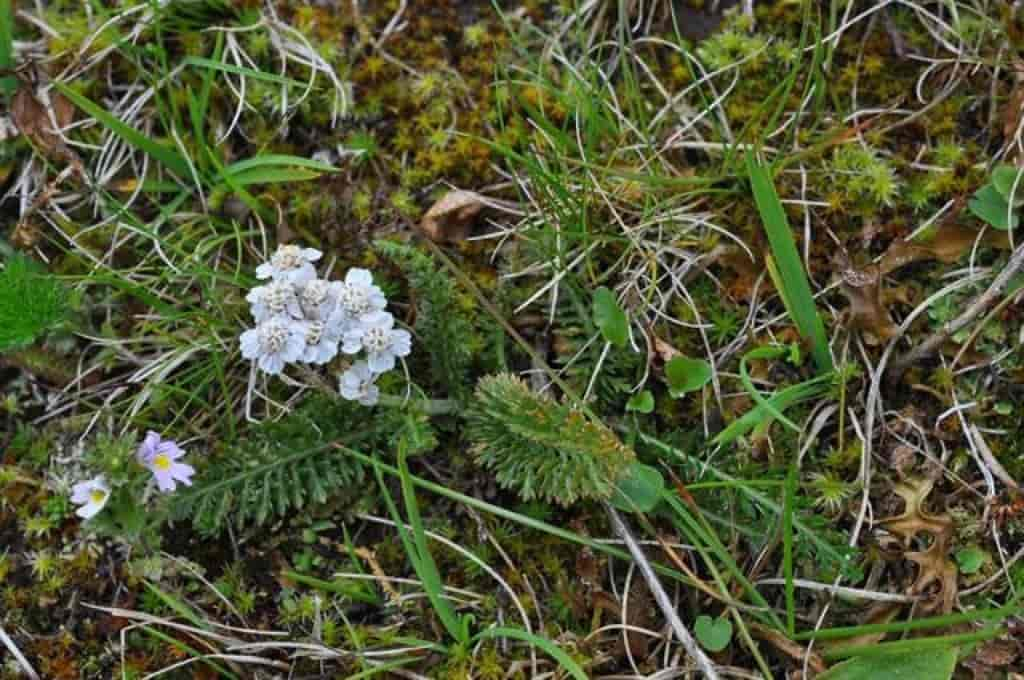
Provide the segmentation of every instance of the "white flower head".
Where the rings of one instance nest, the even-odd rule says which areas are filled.
[[[300,360],[306,348],[306,330],[302,322],[276,317],[263,322],[254,329],[246,330],[240,337],[241,352],[244,358],[256,361],[259,368],[268,374],[277,375],[282,371],[285,365]]]
[[[354,354],[365,348],[369,369],[377,373],[382,373],[393,369],[397,358],[407,356],[411,351],[411,336],[406,330],[394,329],[394,319],[389,312],[375,311],[361,317],[344,335],[343,351],[348,354]]]
[[[76,511],[76,515],[85,519],[92,518],[101,511],[109,499],[111,490],[104,477],[100,475],[90,480],[79,482],[72,487],[71,501],[75,504],[80,506]]]
[[[341,375],[339,385],[339,391],[345,399],[356,401],[365,406],[374,406],[378,401],[380,392],[375,382],[377,374],[373,372],[365,361],[357,361],[350,368]]]
[[[261,279],[271,278],[277,281],[282,281],[297,285],[303,284],[316,278],[316,271],[312,263],[322,258],[322,251],[310,248],[304,248],[294,245],[280,245],[268,263],[260,264],[256,270],[257,277]]]
[[[350,319],[357,319],[367,314],[377,311],[382,311],[386,307],[387,301],[380,288],[373,284],[372,274],[367,269],[353,268],[347,272],[344,283],[340,287],[338,291],[338,302],[340,307]]]
[[[255,321],[259,323],[276,316],[287,316],[299,318],[303,315],[294,288],[290,283],[275,280],[265,285],[253,288],[246,297],[251,306],[251,311]]]
[[[331,281],[320,279],[314,279],[306,283],[298,292],[298,299],[302,311],[308,320],[327,320],[337,309],[341,289],[344,284],[338,281]]]
[[[344,333],[348,327],[343,313],[337,310],[324,320],[313,320],[302,322],[305,330],[305,349],[301,360],[306,363],[319,364],[326,364],[337,355],[339,344]]]

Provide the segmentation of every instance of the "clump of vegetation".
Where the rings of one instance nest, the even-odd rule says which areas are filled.
[[[635,457],[634,452],[626,446],[607,428],[591,421],[586,414],[570,405],[533,392],[525,382],[514,376],[504,374],[482,378],[479,382],[469,416],[468,433],[474,444],[475,455],[480,464],[494,473],[497,481],[503,486],[515,489],[525,501],[537,499],[567,505],[582,499],[606,499],[610,497],[618,480]]]
[[[66,287],[41,267],[23,255],[15,255],[6,260],[0,273],[0,352],[15,350],[30,345],[45,334],[56,329],[67,320],[71,304],[70,293]]]

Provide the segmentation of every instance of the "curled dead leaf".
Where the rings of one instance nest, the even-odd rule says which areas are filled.
[[[868,344],[880,344],[894,336],[897,329],[884,303],[881,284],[882,276],[877,266],[872,265],[859,270],[851,268],[843,269],[840,274],[843,292],[850,304],[848,324],[850,328],[862,331]]]
[[[931,542],[926,550],[905,553],[904,558],[916,564],[918,568],[917,576],[908,589],[908,594],[923,597],[919,608],[925,612],[951,613],[957,591],[957,566],[949,558],[954,529],[952,518],[946,514],[938,515],[929,513],[924,506],[925,500],[933,488],[934,481],[927,478],[910,478],[894,485],[894,492],[902,498],[905,504],[905,511],[901,515],[881,521],[886,529],[902,538],[905,547],[919,533],[930,534]]]
[[[654,354],[663,362],[666,363],[678,356],[682,356],[682,353],[669,343],[656,336],[651,331],[650,335],[653,341]]]
[[[434,204],[423,217],[419,225],[420,230],[434,242],[442,243],[446,242],[451,243],[465,240],[470,234],[475,219],[486,204],[482,196],[474,192],[456,189],[449,192]]]
[[[928,613],[937,612],[947,614],[952,612],[957,590],[958,567],[948,558],[949,550],[948,539],[937,536],[926,550],[919,552],[907,552],[904,557],[918,565],[917,577],[908,590],[909,595],[925,596],[919,606],[919,611]]]

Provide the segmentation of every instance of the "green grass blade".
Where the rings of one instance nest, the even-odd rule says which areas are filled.
[[[405,447],[401,444],[398,456],[398,466],[403,497],[412,530],[412,539],[417,555],[414,565],[426,592],[438,615],[453,639],[462,644],[468,644],[467,630],[444,593],[443,581],[427,544],[426,535],[407,463]]]
[[[232,164],[225,168],[223,172],[236,176],[241,173],[255,168],[276,167],[300,167],[323,173],[328,172],[337,172],[338,168],[332,165],[304,157],[285,154],[258,155]]]
[[[804,339],[811,343],[812,354],[820,371],[824,372],[832,370],[833,366],[823,322],[817,311],[811,289],[793,238],[790,226],[784,210],[768,172],[748,152],[747,167],[753,193],[766,232],[768,236],[778,277],[777,285],[787,310]]]
[[[274,74],[229,64],[217,60],[194,56],[184,59],[182,64],[233,74],[282,85],[305,87],[306,84],[300,81]]]
[[[831,373],[780,390],[767,398],[775,412],[781,412],[793,405],[819,396],[827,392],[831,384]],[[772,417],[772,411],[761,405],[757,405],[718,434],[711,442],[711,446],[720,446],[729,444]]]
[[[976,632],[937,637],[921,638],[884,643],[877,643],[853,647],[846,647],[832,651],[826,651],[823,655],[825,659],[830,661],[839,659],[866,656],[877,656],[898,653],[907,653],[912,652],[927,653],[936,649],[947,649],[952,646],[972,643],[992,639],[1005,633],[1007,629],[997,626]]]
[[[141,631],[182,651],[214,670],[221,676],[234,680],[238,680],[238,676],[209,658],[201,651],[169,635],[148,626],[142,626]]]
[[[795,460],[790,466],[784,489],[783,516],[783,570],[785,581],[786,620],[788,634],[791,638],[795,634],[796,618],[796,610],[793,561],[793,524],[794,506],[797,478],[797,466]]]
[[[0,0],[0,69],[14,69],[13,34],[14,22],[12,0]],[[8,75],[0,78],[0,91],[8,98],[14,95],[17,88],[17,81],[14,76]]]
[[[519,628],[505,627],[496,627],[483,630],[473,638],[473,642],[485,639],[492,639],[511,638],[526,642],[539,648],[556,660],[562,667],[578,680],[585,680],[589,677],[579,665],[560,648],[549,640],[539,637]]]
[[[188,163],[178,152],[151,139],[139,131],[125,123],[87,98],[58,81],[53,85],[76,106],[94,118],[126,142],[142,151],[163,165],[182,179],[189,179],[193,176]]]
[[[360,588],[336,582],[327,581],[293,571],[287,570],[282,572],[283,576],[297,583],[319,590],[344,596],[359,602],[379,606],[383,604],[382,599],[374,594],[369,593]]]
[[[1002,620],[1023,610],[1018,598],[1003,607],[970,611],[961,613],[894,623],[872,624],[809,631],[792,636],[794,641],[815,640],[834,640],[879,633],[903,633],[916,630],[924,630],[945,627],[986,620]]]

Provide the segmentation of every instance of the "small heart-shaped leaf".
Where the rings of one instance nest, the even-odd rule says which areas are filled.
[[[1020,168],[1008,165],[999,165],[993,171],[991,177],[991,184],[1006,202],[1010,202],[1011,196],[1015,205],[1020,205],[1024,200],[1024,175],[1024,168]]]
[[[665,364],[665,373],[672,398],[679,398],[686,394],[700,389],[710,381],[712,376],[712,369],[710,363],[702,359],[694,359],[683,356],[676,356]]]
[[[646,414],[652,413],[655,405],[654,397],[649,390],[644,390],[630,397],[625,410]]]
[[[665,488],[664,478],[657,468],[634,461],[627,469],[626,475],[617,482],[615,491],[610,502],[617,508],[626,512],[639,512],[646,513],[652,511],[658,503]]]
[[[593,319],[605,340],[617,347],[621,348],[625,347],[628,339],[628,322],[626,314],[611,291],[605,287],[599,287],[594,294]]]
[[[1006,200],[992,184],[987,184],[976,192],[968,204],[971,213],[994,228],[1006,231],[1015,228],[1019,221],[1017,215],[1011,210]]]
[[[730,643],[733,632],[732,622],[724,618],[714,619],[706,615],[701,615],[696,620],[694,630],[697,639],[704,648],[712,652],[719,652],[725,649]]]

